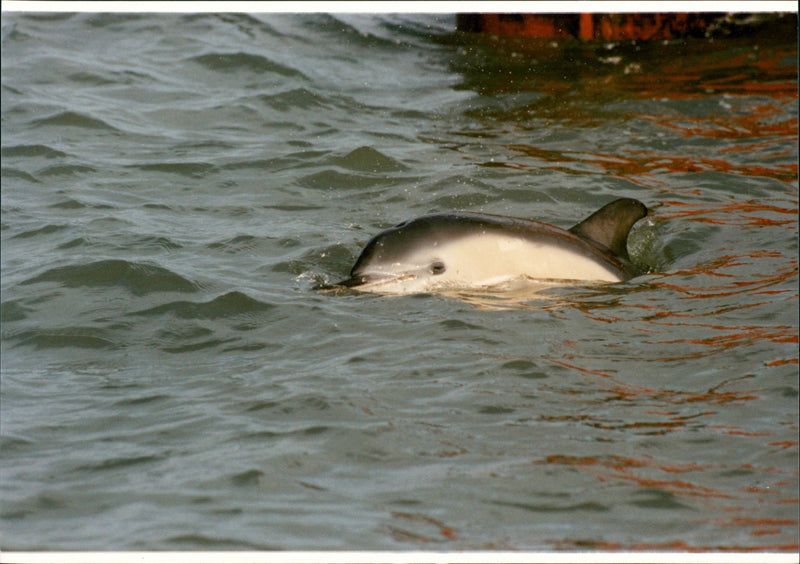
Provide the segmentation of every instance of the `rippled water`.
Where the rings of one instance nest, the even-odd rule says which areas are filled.
[[[785,18],[752,35],[652,44],[537,43],[457,34],[452,16],[412,15],[2,14],[2,405],[0,548],[73,550],[362,549],[417,550],[798,550],[798,156],[796,16]],[[653,210],[631,235],[631,255],[651,272],[620,285],[553,288],[540,295],[381,296],[317,292],[314,286],[345,277],[363,242],[382,228],[426,212],[468,210],[527,217],[567,228],[615,197],[637,197]]]

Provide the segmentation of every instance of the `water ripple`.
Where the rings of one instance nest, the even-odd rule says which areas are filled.
[[[300,71],[277,63],[263,56],[244,52],[234,53],[210,53],[194,57],[190,60],[210,70],[223,73],[228,73],[240,71],[274,74],[286,77],[304,77]]]
[[[68,156],[66,153],[43,144],[34,144],[30,145],[18,145],[4,146],[2,149],[2,157],[43,157],[48,159],[59,158],[63,158]]]
[[[90,263],[53,268],[33,278],[20,283],[24,285],[46,282],[56,282],[67,287],[115,286],[124,288],[133,294],[139,296],[154,292],[195,292],[198,288],[197,284],[165,268],[153,265],[136,263],[118,259],[110,259]]]
[[[245,314],[260,313],[274,309],[276,306],[256,300],[237,290],[223,295],[206,302],[200,302],[178,301],[165,304],[152,308],[135,312],[130,315],[149,316],[155,316],[168,314],[183,319],[220,319]]]
[[[797,277],[797,17],[754,36],[647,43],[540,42],[457,33],[449,14],[49,14],[2,13],[2,404],[3,548],[25,550],[281,549],[474,550],[797,550]],[[311,285],[343,278],[366,240],[381,229],[422,213],[460,209],[536,219],[567,227],[617,196],[641,199],[654,213],[632,233],[630,251],[650,273],[621,285],[541,289],[396,297],[313,291]]]
[[[96,117],[73,111],[62,111],[44,118],[36,119],[31,122],[31,126],[44,128],[54,126],[84,128],[89,129],[113,131],[120,131],[105,121]]]

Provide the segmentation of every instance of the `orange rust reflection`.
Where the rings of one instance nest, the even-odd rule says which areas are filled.
[[[711,405],[722,405],[759,399],[758,390],[723,391],[713,388],[704,392],[658,389],[628,384],[620,381],[609,373],[585,368],[573,363],[559,359],[549,358],[550,363],[575,370],[588,375],[599,376],[609,381],[608,388],[609,397],[607,401],[634,401],[646,404],[647,402],[658,401],[674,405],[680,405],[700,403]],[[689,420],[674,422],[650,423],[634,422],[622,423],[612,428],[639,428],[656,425],[667,430],[689,424]],[[743,378],[750,378],[749,374]]]
[[[767,226],[797,225],[798,207],[789,208],[748,201],[743,201],[717,204],[712,207],[669,200],[661,202],[670,208],[659,211],[659,218],[664,220],[685,219],[699,222],[726,225],[744,225]],[[770,219],[753,215],[757,213],[776,214],[787,217],[779,219]],[[759,257],[770,256],[767,251],[761,251],[751,256]],[[707,216],[725,215],[724,218]]]
[[[523,154],[535,160],[531,164],[518,160],[509,163],[492,161],[485,166],[510,168],[517,170],[548,170],[576,174],[586,174],[586,167],[592,167],[598,172],[604,172],[643,185],[658,184],[658,180],[650,175],[669,173],[693,173],[711,171],[721,172],[746,177],[771,178],[785,182],[795,181],[798,177],[798,166],[794,164],[768,166],[762,163],[749,163],[735,162],[719,158],[713,158],[700,155],[672,154],[641,150],[628,150],[620,154],[586,153],[546,150],[528,145],[514,144],[505,147],[509,150]],[[782,152],[766,155],[765,159],[781,156]]]
[[[598,481],[607,482],[611,480],[616,480],[633,483],[645,489],[656,489],[670,493],[688,497],[724,499],[735,499],[739,498],[720,489],[697,485],[685,480],[661,479],[639,476],[634,471],[638,469],[651,469],[673,473],[685,473],[706,470],[715,466],[710,465],[684,464],[663,464],[647,459],[640,459],[616,456],[598,457],[587,456],[579,457],[552,455],[540,461],[534,461],[534,464],[553,464],[570,466],[582,470],[589,470]]]
[[[659,341],[660,344],[668,344],[689,343],[698,345],[709,346],[722,350],[729,349],[761,340],[766,340],[778,343],[798,343],[798,331],[797,327],[779,326],[775,327],[741,326],[726,327],[707,324],[694,324],[661,322],[660,325],[669,326],[698,327],[709,328],[718,331],[739,331],[735,333],[726,335],[718,333],[704,338],[687,338]]]
[[[795,440],[788,440],[784,441],[778,441],[766,443],[770,446],[781,447],[772,451],[772,452],[776,452],[782,450],[791,449],[795,449],[798,447],[799,441]]]
[[[787,259],[785,266],[776,269],[772,272],[766,272],[761,276],[750,274],[745,280],[737,273],[723,271],[752,263],[751,258],[762,258],[766,255],[759,256],[758,252],[733,255],[722,255],[707,263],[699,265],[694,268],[675,271],[652,283],[652,288],[663,288],[682,294],[685,299],[703,299],[713,297],[728,297],[744,293],[755,295],[762,294],[766,291],[774,293],[787,293],[798,294],[794,289],[777,290],[765,290],[769,287],[796,280],[798,276],[798,261],[793,259]],[[708,276],[725,279],[729,279],[729,283],[724,285],[692,286],[684,284],[672,284],[665,281],[673,276]],[[656,313],[653,317],[680,317],[681,315],[671,312]],[[720,311],[715,311],[712,315],[718,315]],[[690,316],[699,315],[694,313]]]
[[[784,114],[786,110],[771,104],[748,106],[748,113],[743,115],[731,115],[698,117],[666,115],[638,115],[639,118],[679,133],[683,138],[704,137],[723,140],[730,140],[768,138],[760,143],[761,150],[774,144],[776,138],[791,139],[796,138],[798,130],[798,118],[792,118],[773,123],[773,118]],[[783,150],[780,155],[789,155],[788,150]],[[735,147],[732,152],[737,152]]]
[[[560,539],[549,541],[560,550],[587,550],[613,552],[613,551],[644,552],[656,551],[661,552],[739,552],[746,553],[769,552],[797,552],[799,545],[795,543],[756,545],[738,545],[734,544],[722,545],[693,545],[680,541],[661,543],[628,543],[612,542],[601,540],[582,540]]]
[[[748,510],[741,504],[756,495],[758,503],[791,504],[798,505],[798,499],[770,499],[766,497],[776,493],[765,487],[746,487],[739,489],[737,493],[729,493],[720,489],[699,484],[687,479],[692,473],[731,469],[723,464],[699,464],[695,463],[675,464],[651,459],[616,456],[583,456],[551,455],[531,463],[537,465],[552,465],[565,466],[591,475],[599,482],[606,484],[613,482],[632,484],[645,490],[663,492],[694,503],[717,505],[719,510],[726,513],[742,513]],[[681,542],[661,543],[636,543],[632,544],[612,543],[590,539],[561,539],[550,542],[561,547],[591,547],[604,550],[662,550],[666,548],[685,551],[702,550],[785,550],[794,548],[795,544],[783,543],[750,545],[700,546]],[[738,516],[697,519],[696,523],[744,530],[755,539],[781,534],[793,536],[799,520],[790,518],[764,518],[763,517]],[[750,463],[736,466],[740,470],[765,472],[794,477],[798,473],[774,468],[754,468]],[[683,479],[677,479],[653,475],[653,472],[685,475]],[[788,483],[785,479],[770,484]]]
[[[656,468],[663,471],[677,473],[711,469],[719,467],[718,465],[701,465],[696,463],[674,464],[661,464],[651,459],[626,457],[613,455],[601,457],[587,456],[551,455],[542,460],[537,461],[533,464],[558,464],[581,467],[588,467],[599,466],[618,470],[630,468]]]
[[[755,432],[749,432],[740,430],[740,428],[728,425],[709,425],[708,428],[713,429],[717,429],[722,430],[725,434],[732,435],[755,437],[771,436],[773,433]]]
[[[666,57],[659,61],[659,65],[644,72],[627,76],[630,89],[643,97],[664,96],[674,99],[703,97],[720,92],[744,95],[768,95],[772,98],[797,98],[798,93],[796,65],[788,65],[783,62],[797,58],[797,46],[790,43],[786,45],[775,45],[759,50],[757,55],[751,50],[727,51],[725,59],[702,56],[688,56]]]
[[[486,166],[499,166],[522,170],[552,170],[576,174],[586,174],[588,167],[646,186],[660,187],[659,178],[652,176],[667,173],[721,172],[740,176],[770,178],[785,182],[797,181],[799,169],[792,157],[796,150],[799,124],[797,117],[787,117],[786,98],[798,100],[796,69],[788,69],[778,82],[758,81],[740,83],[745,75],[728,76],[724,79],[701,78],[709,69],[686,70],[682,61],[680,70],[668,67],[663,71],[623,77],[627,88],[632,90],[624,95],[645,99],[653,97],[663,101],[707,97],[716,90],[735,93],[719,100],[720,109],[701,116],[687,115],[675,109],[654,113],[637,112],[635,108],[622,117],[633,124],[639,120],[671,134],[688,139],[705,138],[723,142],[712,156],[702,149],[689,153],[627,148],[613,153],[554,150],[519,143],[505,145],[506,150],[529,157],[534,161],[526,163],[524,159],[514,158],[506,162],[493,161]],[[553,121],[578,127],[602,127],[604,123],[570,107],[562,109],[537,106],[534,115],[546,115],[548,124]],[[588,91],[583,93],[586,99],[606,98],[615,85],[600,81],[595,84],[589,79]],[[687,83],[699,82],[698,92],[685,93]],[[767,93],[770,99],[765,103],[752,94]],[[769,63],[759,62],[763,69],[779,62],[774,60]],[[657,81],[657,89],[652,91],[647,88]],[[638,81],[637,87],[631,87],[631,81]]]
[[[433,534],[430,532],[419,532],[413,531],[393,525],[388,527],[390,534],[397,540],[429,543],[434,542],[443,542],[457,539],[458,535],[455,530],[438,520],[421,513],[413,513],[396,511],[392,511],[391,515],[394,519],[408,527],[408,526],[425,529],[433,529]]]

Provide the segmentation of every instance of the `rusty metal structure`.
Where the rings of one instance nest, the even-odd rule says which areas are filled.
[[[704,36],[715,22],[725,17],[723,13],[600,13],[544,14],[482,13],[457,14],[457,29],[464,32],[485,33],[500,36],[517,36],[548,39],[572,38],[584,40],[663,40],[694,36]]]

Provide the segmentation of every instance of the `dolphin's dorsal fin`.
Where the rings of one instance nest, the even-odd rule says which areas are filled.
[[[627,241],[630,230],[635,223],[647,215],[648,211],[645,205],[637,200],[629,198],[616,200],[604,206],[587,218],[573,227],[569,231],[582,238],[605,247],[619,257],[629,261],[627,249]]]

